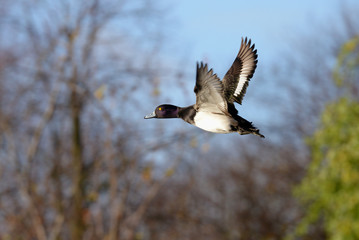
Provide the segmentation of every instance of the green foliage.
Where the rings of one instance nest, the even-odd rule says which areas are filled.
[[[308,169],[307,175],[299,186],[295,190],[295,194],[307,208],[306,214],[297,229],[297,235],[303,235],[310,231],[313,224],[321,222],[329,238],[333,240],[344,240],[359,239],[359,120],[359,104],[356,91],[351,91],[358,84],[359,58],[358,50],[359,44],[359,37],[354,37],[342,46],[337,59],[337,66],[335,67],[333,77],[338,86],[345,87],[349,94],[333,102],[328,104],[322,114],[320,128],[306,141],[311,149],[312,161]]]
[[[337,62],[333,72],[333,78],[336,84],[341,87],[351,88],[357,84],[358,84],[359,58],[359,36],[355,36],[345,43],[342,46],[339,51],[337,58]]]
[[[296,194],[302,201],[308,205],[307,214],[298,229],[298,234],[303,234],[307,231],[309,226],[322,218],[324,221],[324,227],[331,239],[359,239],[359,127],[358,123],[359,117],[359,103],[343,98],[338,101],[328,105],[322,116],[322,125],[308,141],[312,151],[312,162],[309,167],[307,175],[296,190]]]

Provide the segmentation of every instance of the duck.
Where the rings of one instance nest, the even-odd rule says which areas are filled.
[[[154,111],[143,118],[147,119],[156,118],[161,119],[176,118],[180,118],[186,122],[206,131],[216,133],[226,134],[227,133],[238,133],[241,135],[252,134],[264,138],[259,129],[255,127],[252,123],[239,115],[234,103],[242,104],[243,99],[250,81],[256,69],[258,61],[257,49],[255,49],[255,44],[251,44],[251,39],[247,39],[242,37],[239,51],[232,65],[226,73],[222,80],[213,71],[213,69],[208,70],[208,65],[201,62],[197,62],[196,75],[196,81],[194,89],[196,96],[196,103],[187,107],[180,107],[170,104],[162,104],[156,107]]]

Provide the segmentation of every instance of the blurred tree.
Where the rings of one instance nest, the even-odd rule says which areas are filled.
[[[343,44],[340,50],[337,58],[337,62],[333,73],[333,77],[337,86],[342,87],[347,95],[354,100],[358,100],[359,94],[359,84],[358,80],[359,72],[359,36],[356,35],[350,39],[350,40]]]
[[[154,130],[142,125],[137,119],[143,120],[143,107],[153,108],[151,101],[144,101],[168,71],[158,71],[162,64],[159,55],[165,39],[164,33],[167,9],[156,2],[144,0],[130,1],[97,0],[21,1],[5,1],[1,4],[0,47],[0,195],[0,239],[135,239],[149,205],[164,183],[172,174],[167,173],[175,170],[176,162],[182,160],[178,156],[181,152],[162,151],[163,146],[185,141],[187,137],[169,132],[157,142],[149,138]],[[160,171],[152,174],[150,152],[161,154],[164,160],[170,155],[172,160]],[[142,177],[145,170],[148,177]]]
[[[166,188],[157,195],[151,209],[146,214],[146,225],[151,227],[148,230],[151,239],[188,239],[189,235],[193,239],[215,240],[219,239],[232,240],[238,239],[242,240],[259,239],[280,239],[291,231],[300,217],[300,209],[292,195],[292,186],[298,183],[303,174],[301,161],[293,161],[299,159],[291,145],[281,146],[273,144],[263,144],[260,152],[254,151],[260,141],[248,146],[248,140],[242,140],[244,142],[228,144],[224,147],[214,146],[208,150],[191,154],[196,161],[188,166],[181,165],[176,176],[166,183]],[[230,154],[227,149],[231,149]]]
[[[357,123],[359,118],[358,86],[359,72],[359,37],[357,35],[344,44],[339,52],[337,64],[334,71],[334,78],[339,86],[344,87],[345,96],[333,102],[328,103],[322,114],[321,119],[320,127],[307,141],[311,149],[312,161],[309,166],[308,173],[296,190],[297,195],[307,207],[306,213],[297,230],[298,234],[303,235],[311,231],[311,226],[318,221],[322,223],[329,239],[337,239],[354,240],[359,238],[359,190],[358,186],[359,178],[359,128]]]

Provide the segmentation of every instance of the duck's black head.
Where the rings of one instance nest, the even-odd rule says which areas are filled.
[[[164,104],[157,107],[156,108],[154,112],[144,117],[145,119],[154,118],[178,118],[178,115],[179,107],[172,105],[168,104]]]

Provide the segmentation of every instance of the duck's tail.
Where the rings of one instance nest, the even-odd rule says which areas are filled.
[[[250,122],[247,120],[239,116],[236,116],[236,120],[237,120],[239,124],[237,132],[242,135],[251,134],[258,136],[262,138],[265,138],[265,136],[261,134],[257,128],[253,126],[252,122]]]
[[[259,130],[260,129],[256,129],[256,128],[252,130],[251,133],[252,134],[253,134],[262,138],[265,138],[265,136],[260,133]]]
[[[258,136],[262,138],[265,138],[265,136],[261,134],[257,128],[253,127],[254,128],[246,129],[239,129],[238,132],[240,135],[252,134]]]

